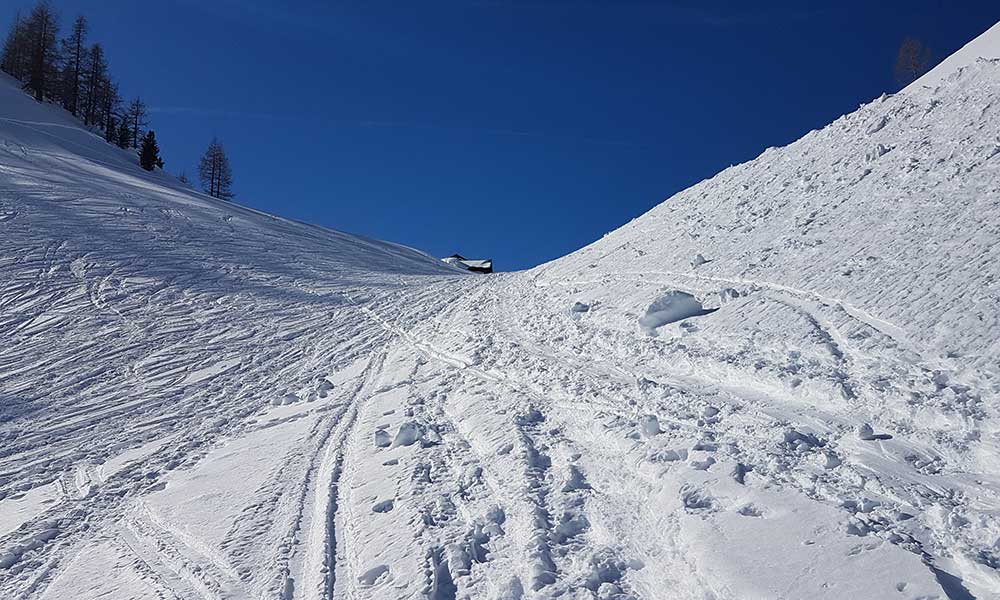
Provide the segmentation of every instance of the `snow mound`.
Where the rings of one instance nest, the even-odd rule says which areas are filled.
[[[690,294],[678,291],[671,291],[659,298],[648,307],[644,316],[639,319],[639,325],[643,332],[649,335],[656,335],[657,328],[675,322],[690,318],[709,314],[719,309],[705,309],[700,301]]]

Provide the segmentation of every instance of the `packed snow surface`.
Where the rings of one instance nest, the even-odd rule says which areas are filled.
[[[132,156],[104,144],[59,111],[28,100],[8,79],[0,82],[0,489],[0,598],[431,598],[765,599],[839,598],[1000,598],[1000,263],[1000,64],[979,60],[933,85],[878,100],[791,145],[698,184],[579,252],[524,273],[471,277],[417,251],[269,216],[194,193],[166,175],[141,172]]]

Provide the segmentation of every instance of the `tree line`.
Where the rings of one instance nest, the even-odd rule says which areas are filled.
[[[106,141],[124,149],[130,148],[138,152],[140,166],[149,171],[164,166],[154,131],[149,128],[149,116],[146,104],[139,96],[125,103],[119,85],[112,77],[103,45],[88,40],[89,25],[85,16],[76,16],[66,37],[60,37],[58,15],[47,0],[40,0],[27,15],[16,14],[0,53],[0,69],[20,81],[24,90],[38,101],[59,104],[90,129],[101,133]],[[199,165],[199,175],[205,191],[217,198],[232,199],[232,174],[222,144],[213,138]]]
[[[102,133],[107,141],[123,148],[138,149],[149,125],[146,105],[139,96],[124,104],[118,84],[111,75],[105,51],[100,42],[90,43],[88,39],[89,26],[85,16],[76,17],[67,36],[60,39],[58,17],[47,0],[41,0],[26,16],[16,15],[4,43],[0,60],[0,68],[23,83],[23,88],[37,100],[58,103],[87,126]]]

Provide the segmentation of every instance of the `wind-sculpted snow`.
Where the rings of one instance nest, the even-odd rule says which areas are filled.
[[[0,84],[0,183],[0,378],[0,598],[432,598],[742,599],[747,598],[990,598],[1000,596],[998,365],[1000,134],[1000,65],[983,61],[947,78],[940,86],[880,99],[791,145],[697,185],[577,253],[524,273],[471,277],[410,249],[283,220],[195,194],[167,176],[145,174],[125,155],[77,128],[64,115]]]

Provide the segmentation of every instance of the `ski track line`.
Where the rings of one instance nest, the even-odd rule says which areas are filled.
[[[208,583],[199,565],[197,576],[190,566],[184,563],[176,549],[171,548],[160,538],[152,539],[151,534],[138,532],[139,525],[126,517],[125,524],[117,523],[114,529],[121,547],[127,551],[174,596],[184,600],[215,600],[223,597],[211,588],[214,581]]]
[[[180,596],[175,587],[189,588],[187,582],[179,583],[176,587],[170,583],[178,578],[172,571],[163,572],[162,566],[157,563],[151,563],[138,552],[119,531],[118,537],[112,541],[119,556],[133,558],[129,566],[136,570],[140,578],[156,590],[157,598],[161,600],[185,600],[201,598],[194,589],[188,589],[188,594]]]
[[[347,441],[354,428],[361,406],[371,394],[381,377],[387,351],[383,350],[372,361],[366,372],[362,383],[355,394],[347,413],[337,425],[326,445],[317,472],[311,524],[307,537],[307,544],[303,567],[303,598],[310,600],[327,600],[334,597],[334,589],[337,582],[337,567],[342,549],[337,547],[336,519],[340,501],[340,490],[339,481],[342,470]]]
[[[119,509],[118,499],[122,496],[141,492],[154,482],[127,477],[123,478],[116,474],[111,478],[119,482],[109,490],[104,489],[108,481],[89,481],[87,497],[83,498],[84,490],[70,484],[70,471],[64,471],[62,477],[56,478],[56,484],[64,493],[67,502],[58,503],[46,509],[44,513],[33,519],[30,523],[42,523],[55,518],[61,518],[70,512],[74,513],[73,522],[85,521],[93,528],[100,522],[114,520]],[[42,593],[53,580],[59,565],[64,562],[66,544],[78,539],[83,530],[78,526],[70,526],[62,531],[58,541],[45,549],[45,553],[50,559],[45,567],[37,561],[28,568],[33,573],[22,576],[18,588],[24,594],[20,597],[29,598]],[[172,455],[184,454],[189,467],[199,460],[202,453],[199,449],[211,444],[212,435],[206,438],[204,431],[195,431],[188,434],[188,439],[167,450],[160,450],[128,466],[128,471],[137,473],[146,469],[146,465],[164,463]],[[230,434],[237,433],[241,427],[236,426],[226,432]],[[7,539],[14,541],[18,533],[13,531]],[[205,410],[211,410],[212,405],[205,405]],[[160,402],[169,402],[170,397]],[[86,515],[80,516],[81,509]]]
[[[189,576],[212,597],[228,597],[234,594],[246,595],[238,572],[229,565],[225,557],[189,533],[173,527],[159,518],[140,499],[136,506],[126,513],[124,521],[129,532],[142,542],[151,541],[159,550],[158,555],[162,558],[164,554],[177,556],[176,566],[171,568],[181,576]]]

